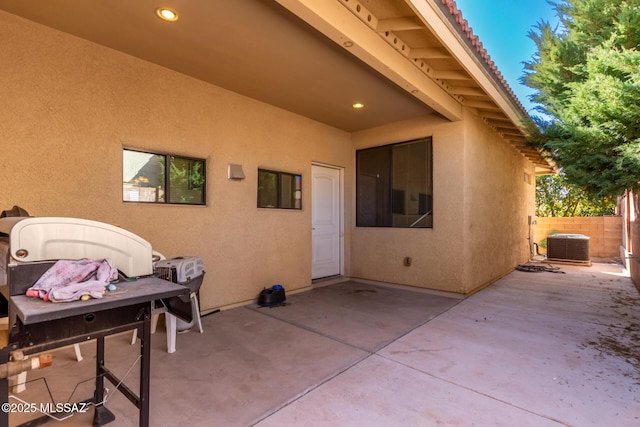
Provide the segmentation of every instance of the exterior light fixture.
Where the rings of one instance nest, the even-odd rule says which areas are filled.
[[[179,17],[178,13],[174,10],[170,8],[164,7],[160,7],[156,9],[156,15],[161,19],[168,22],[173,22],[178,21]]]
[[[360,102],[357,102],[353,104],[352,107],[357,110],[364,108],[364,104]]]

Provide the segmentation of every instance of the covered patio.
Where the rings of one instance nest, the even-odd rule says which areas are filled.
[[[631,426],[640,424],[639,295],[625,271],[619,264],[594,264],[590,267],[559,265],[561,273],[515,271],[468,298],[360,281],[336,283],[288,296],[286,305],[266,309],[251,304],[204,317],[204,334],[190,332],[178,336],[177,353],[168,354],[161,326],[152,338],[151,425],[279,426],[350,425],[389,426],[471,425],[482,426]],[[15,396],[26,402],[45,403],[50,400],[44,381],[37,379],[43,374],[56,402],[85,399],[93,386],[93,342],[81,345],[85,360],[76,362],[72,348],[55,351],[53,367],[30,373],[26,391]],[[123,376],[131,369],[135,378],[137,346],[131,346],[129,333],[111,338],[107,343],[108,363],[114,372]],[[118,416],[113,426],[137,426],[137,410],[117,392],[105,405]],[[93,409],[55,425],[91,425]],[[11,414],[11,425],[33,418],[34,414]]]

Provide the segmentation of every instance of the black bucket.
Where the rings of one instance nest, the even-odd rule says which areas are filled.
[[[263,289],[260,293],[258,299],[258,304],[261,306],[273,306],[278,305],[282,303],[286,300],[285,289],[280,285],[275,285],[271,288],[267,289]]]

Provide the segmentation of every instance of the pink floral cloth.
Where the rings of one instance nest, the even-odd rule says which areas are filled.
[[[81,260],[59,260],[48,270],[43,274],[33,286],[28,289],[26,295],[32,297],[38,297],[46,301],[59,302],[65,302],[78,300],[84,295],[88,295],[94,298],[102,298],[105,288],[112,281],[118,280],[118,271],[109,260],[98,261],[86,259]]]

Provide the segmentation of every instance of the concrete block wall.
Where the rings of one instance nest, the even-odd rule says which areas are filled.
[[[547,251],[539,245],[550,233],[573,234],[582,234],[590,237],[590,256],[601,258],[619,257],[620,246],[622,243],[622,216],[604,216],[602,217],[538,217],[536,226],[535,241],[539,246],[540,253],[543,254]]]

